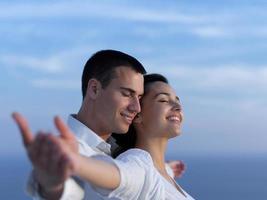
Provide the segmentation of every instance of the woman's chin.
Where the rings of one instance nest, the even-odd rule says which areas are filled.
[[[177,137],[181,135],[181,131],[179,130],[180,131],[175,131],[169,132],[169,138],[173,138]]]

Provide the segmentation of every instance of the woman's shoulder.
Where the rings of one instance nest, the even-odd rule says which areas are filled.
[[[117,158],[128,157],[136,157],[142,159],[149,159],[149,160],[151,159],[152,160],[151,156],[147,151],[137,148],[133,148],[131,149],[130,149],[124,152],[117,157]]]
[[[121,160],[126,160],[133,161],[144,164],[149,165],[153,165],[153,161],[150,154],[146,151],[141,149],[136,148],[132,148],[119,155],[116,159]]]

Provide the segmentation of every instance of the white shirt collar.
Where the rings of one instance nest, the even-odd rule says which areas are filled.
[[[100,150],[109,155],[110,155],[111,151],[111,145],[106,142],[94,132],[82,123],[76,119],[75,120],[75,115],[69,115],[68,120],[68,125],[75,135],[77,139],[84,141],[88,146],[99,149]]]

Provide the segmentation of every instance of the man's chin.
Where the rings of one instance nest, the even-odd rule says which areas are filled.
[[[121,134],[126,134],[128,131],[129,130],[129,126],[127,127],[123,127],[119,129],[121,130],[118,130],[118,133]]]

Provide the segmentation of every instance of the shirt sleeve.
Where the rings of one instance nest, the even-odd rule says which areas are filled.
[[[84,197],[84,191],[83,186],[79,180],[75,178],[69,178],[64,184],[64,189],[61,197],[60,200],[82,200]],[[45,198],[43,198],[39,192],[40,191],[38,182],[37,181],[35,178],[33,171],[32,171],[28,179],[27,186],[26,190],[27,190],[28,195],[34,200],[45,200]]]
[[[99,188],[94,187],[95,190],[102,196],[110,198],[125,199],[139,199],[149,195],[150,197],[157,196],[157,192],[162,193],[162,190],[157,186],[161,185],[156,185],[158,176],[155,176],[155,172],[152,159],[150,155],[146,152],[142,150],[136,149],[131,149],[122,154],[116,159],[110,159],[110,163],[111,162],[119,169],[120,175],[121,180],[119,186],[114,190],[107,190]],[[96,156],[97,159],[102,159],[102,157]]]

